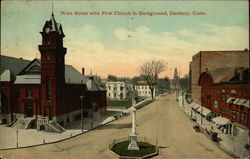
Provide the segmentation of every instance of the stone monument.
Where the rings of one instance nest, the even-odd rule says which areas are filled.
[[[128,150],[139,150],[139,148],[137,144],[137,140],[136,127],[136,116],[135,101],[135,92],[132,92],[132,101],[133,107],[131,111],[132,111],[132,132],[129,137],[130,141],[130,144],[128,146]]]

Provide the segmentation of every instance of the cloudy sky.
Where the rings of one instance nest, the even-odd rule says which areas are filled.
[[[108,74],[112,74],[120,76],[133,76],[138,75],[138,67],[144,62],[153,59],[166,61],[168,68],[162,75],[172,77],[174,69],[176,66],[182,76],[188,72],[188,68],[189,62],[194,54],[203,50],[241,50],[248,48],[249,38],[248,1],[126,1],[57,1],[53,1],[54,11],[56,21],[62,24],[65,36],[64,43],[68,50],[66,57],[66,64],[72,65],[80,71],[83,66],[88,74],[92,68],[93,74],[97,74],[104,77]],[[38,50],[38,45],[41,44],[41,37],[40,32],[46,20],[50,20],[52,9],[52,1],[1,1],[1,54],[16,57],[22,57],[26,59],[40,58],[40,54]],[[101,12],[113,12],[117,11],[122,12],[165,12],[169,14],[171,12],[189,12],[190,16],[184,15],[155,15],[155,16],[143,15],[74,15],[75,12]],[[193,15],[193,11],[206,13],[204,15]],[[63,11],[68,12],[72,12],[72,15],[61,15]]]

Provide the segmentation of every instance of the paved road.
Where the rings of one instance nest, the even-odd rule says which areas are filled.
[[[139,135],[146,136],[153,139],[157,138],[160,149],[160,156],[153,157],[156,159],[171,159],[194,158],[232,158],[219,148],[203,134],[195,132],[192,127],[194,124],[179,108],[176,103],[174,94],[172,94],[158,99],[158,100],[137,112],[137,123],[138,125],[137,130]],[[86,159],[112,159],[116,158],[108,151],[108,144],[110,144],[114,138],[126,137],[131,132],[131,116],[126,117],[111,123],[103,127],[66,141],[54,144],[46,145],[37,147],[14,150],[2,151],[0,152],[0,156],[3,155],[4,157],[17,159]]]

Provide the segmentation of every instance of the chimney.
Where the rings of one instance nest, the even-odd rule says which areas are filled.
[[[85,75],[85,71],[83,67],[82,69],[82,75],[84,76]]]

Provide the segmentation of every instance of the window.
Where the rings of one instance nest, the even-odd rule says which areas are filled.
[[[218,105],[218,101],[214,101],[214,108],[218,108],[219,104]]]
[[[51,100],[51,79],[50,78],[46,78],[46,87],[45,85],[46,89],[46,100],[49,101]]]
[[[0,108],[0,112],[2,113],[6,113],[7,111],[7,97],[5,93],[2,93],[1,95],[0,93],[1,97],[1,104],[2,104]]]
[[[230,93],[233,94],[237,94],[236,90],[233,89],[233,91],[232,89]]]
[[[221,92],[221,93],[225,94],[225,90],[223,88]]]
[[[123,90],[123,87],[121,85],[120,90]]]
[[[232,111],[232,118],[235,119],[236,119],[237,115],[236,117],[236,112],[234,111]]]
[[[236,112],[236,117],[237,121],[240,121],[240,113],[238,112]]]
[[[18,88],[15,90],[15,97],[18,98],[20,97],[20,92]]]
[[[123,93],[121,93],[120,96],[120,98],[123,98]]]
[[[16,112],[18,115],[19,111],[19,106],[20,105],[16,104]]]
[[[26,88],[25,92],[26,98],[32,98],[33,97],[33,93],[32,88]]]
[[[50,60],[50,55],[48,54],[45,56],[46,60]]]
[[[222,106],[221,111],[222,115],[224,115],[224,108]]]

